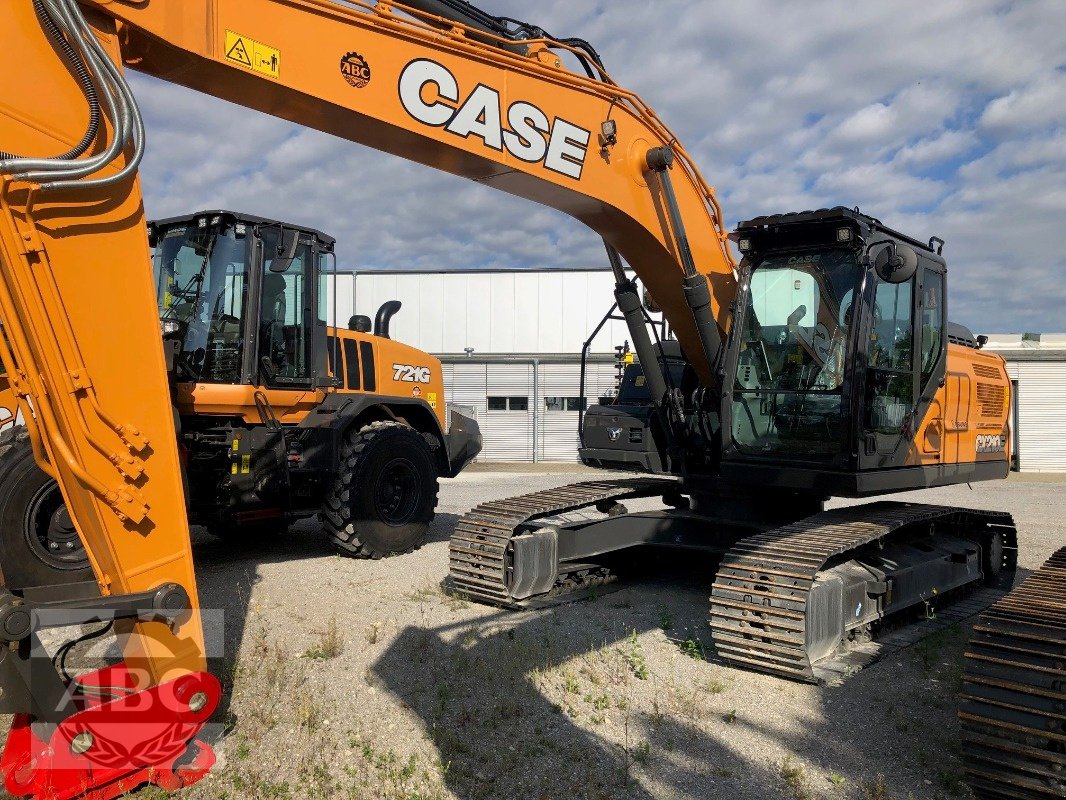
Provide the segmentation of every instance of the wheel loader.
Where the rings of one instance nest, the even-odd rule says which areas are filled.
[[[334,238],[314,229],[220,209],[148,222],[161,331],[170,384],[190,522],[221,538],[246,544],[281,533],[296,519],[317,515],[339,554],[370,559],[409,552],[423,543],[437,502],[438,477],[453,478],[478,454],[482,442],[476,421],[454,410],[446,417],[440,360],[390,338],[390,321],[401,305],[395,300],[384,303],[373,321],[362,315],[352,316],[346,329],[326,325],[335,316]],[[8,581],[35,586],[92,580],[92,570],[55,480],[36,467],[27,431],[10,415],[11,424],[0,433],[0,558]],[[5,377],[0,379],[0,407],[18,409]]]

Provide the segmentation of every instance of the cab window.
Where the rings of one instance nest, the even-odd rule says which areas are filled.
[[[301,238],[292,261],[284,272],[275,272],[270,269],[277,246],[279,232],[278,228],[265,228],[262,233],[264,258],[261,293],[259,363],[269,382],[282,384],[305,383],[310,380],[311,322],[309,318],[312,269],[312,249],[310,243]]]
[[[944,313],[943,303],[944,287],[944,274],[928,269],[925,273],[920,313],[921,317],[921,360],[922,386],[924,390],[940,357],[943,345]]]

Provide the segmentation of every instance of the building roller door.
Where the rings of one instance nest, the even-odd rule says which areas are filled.
[[[1018,380],[1018,393],[1020,466],[1022,471],[1066,471],[1066,363],[1047,361],[1021,361],[1008,364],[1008,375]]]
[[[533,417],[535,402],[533,395],[533,364],[480,364],[484,378],[483,391],[478,408],[478,419],[484,442],[479,461],[533,461],[534,422]],[[493,401],[499,403],[502,398],[506,408],[491,408]]]

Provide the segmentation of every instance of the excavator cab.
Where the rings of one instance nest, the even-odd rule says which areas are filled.
[[[944,448],[948,348],[950,344],[974,351],[979,343],[967,329],[946,323],[944,262],[933,241],[925,245],[887,228],[874,218],[842,207],[828,210],[757,218],[741,224],[732,236],[743,254],[736,317],[727,346],[722,413],[722,476],[744,483],[765,483],[819,494],[851,497],[957,482],[967,474],[982,479],[1006,476],[1006,459],[961,458],[962,448]],[[1001,407],[988,412],[997,436],[1003,433]],[[1005,398],[1005,375],[984,390]]]

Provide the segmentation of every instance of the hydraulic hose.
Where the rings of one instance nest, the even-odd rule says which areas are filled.
[[[74,159],[86,152],[98,136],[101,118],[101,110],[96,88],[85,62],[59,29],[42,0],[33,0],[33,6],[39,20],[48,37],[60,52],[64,62],[72,71],[89,105],[90,116],[87,128],[80,142],[73,148],[65,153],[55,156],[55,160],[69,160]],[[18,155],[0,151],[0,161],[19,159]]]
[[[101,45],[79,9],[76,0],[34,0],[34,4],[60,33],[60,37],[75,53],[84,73],[94,87],[93,96],[98,112],[104,107],[104,112],[113,122],[114,134],[104,151],[87,158],[14,158],[0,161],[0,172],[15,172],[15,179],[40,183],[41,190],[76,188],[96,188],[121,182],[137,169],[144,153],[144,127],[135,99],[121,71]],[[111,176],[82,180],[114,161],[131,141],[135,148],[121,170]],[[98,94],[102,99],[102,105],[97,99]]]

